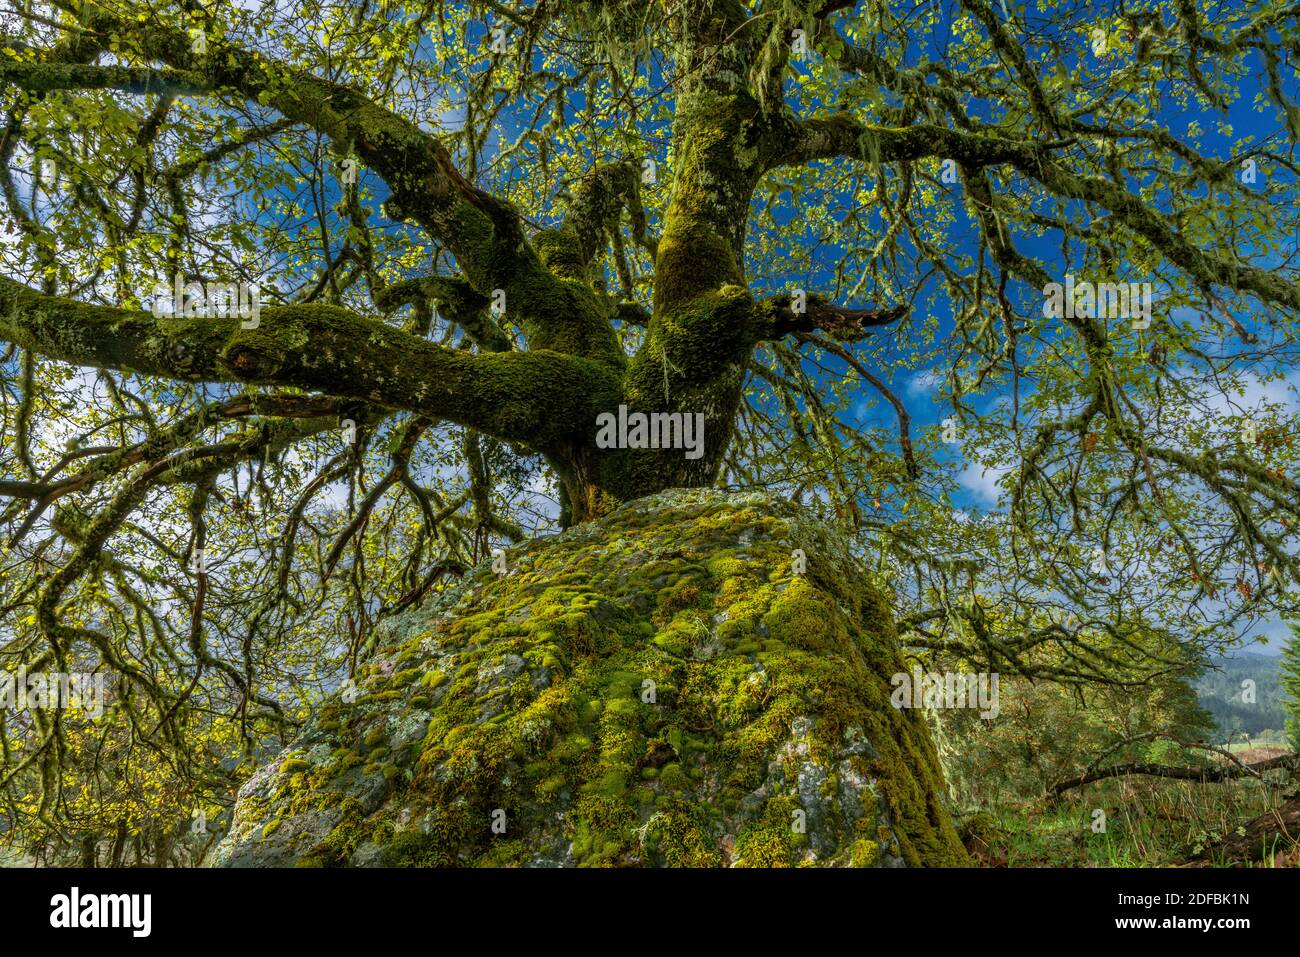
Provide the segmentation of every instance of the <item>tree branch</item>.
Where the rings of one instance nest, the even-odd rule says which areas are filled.
[[[1049,158],[1053,152],[1072,144],[1072,140],[1040,141],[1012,139],[988,127],[978,127],[968,132],[928,123],[920,123],[905,127],[889,127],[865,124],[848,114],[841,113],[802,121],[792,120],[786,133],[787,149],[775,155],[768,169],[803,164],[816,160],[843,157],[874,163],[900,162],[932,157],[951,158],[972,169],[1009,162],[1030,170]]]
[[[1270,770],[1284,768],[1293,772],[1300,771],[1300,758],[1295,755],[1283,755],[1250,765],[1221,765],[1202,768],[1170,766],[1147,763],[1128,763],[1095,770],[1055,784],[1049,793],[1055,797],[1069,790],[1097,781],[1118,776],[1139,775],[1194,781],[1200,783],[1215,783],[1245,777],[1253,777]]]
[[[327,135],[340,154],[352,153],[384,179],[392,191],[385,209],[394,219],[412,219],[449,249],[474,287],[486,296],[495,290],[554,281],[523,234],[522,219],[510,204],[474,186],[460,174],[440,139],[350,87],[320,78],[218,38],[209,38],[206,55],[193,52],[191,37],[180,29],[170,29],[154,21],[139,23],[122,19],[87,0],[82,11],[85,28],[101,36],[129,37],[143,57],[164,62],[173,70],[161,72],[133,67],[73,66],[49,63],[6,65],[0,80],[26,88],[113,88],[146,93],[145,81],[152,79],[178,84],[190,92],[235,93],[278,110],[285,118]]]
[[[239,318],[153,316],[150,312],[92,305],[42,293],[0,276],[0,338],[48,357],[73,363],[183,380],[289,386],[416,411],[544,450],[592,423],[596,410],[618,405],[619,385],[616,374],[602,364],[546,351],[472,354],[446,348],[335,306],[312,304],[262,309],[257,329],[244,329]]]
[[[795,313],[791,295],[785,294],[766,301],[759,306],[768,319],[768,331],[764,338],[777,339],[789,334],[811,333],[819,330],[839,341],[858,341],[865,337],[869,329],[892,324],[907,314],[909,310],[905,304],[887,308],[857,309],[838,306],[817,295],[806,295],[802,312]]]

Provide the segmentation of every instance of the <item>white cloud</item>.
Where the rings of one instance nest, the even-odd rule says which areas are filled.
[[[909,377],[904,386],[904,390],[907,395],[916,398],[926,397],[935,398],[939,387],[944,379],[944,374],[939,370],[924,370]]]
[[[974,495],[982,504],[996,505],[1001,490],[997,484],[998,480],[1011,470],[1005,467],[986,467],[972,461],[966,465],[958,475],[959,483]]]
[[[1300,386],[1300,372],[1294,372],[1284,378],[1265,381],[1258,374],[1243,373],[1241,388],[1230,392],[1215,392],[1207,395],[1202,402],[1210,416],[1229,415],[1233,416],[1246,414],[1270,405],[1277,405],[1290,412],[1300,411],[1300,396],[1297,391]]]

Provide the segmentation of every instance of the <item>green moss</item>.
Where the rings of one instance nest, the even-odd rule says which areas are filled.
[[[371,664],[411,659],[413,646],[424,649],[392,678],[420,688],[428,710],[428,730],[412,747],[389,751],[389,736],[411,713],[368,697],[342,747],[306,782],[293,776],[309,767],[297,757],[284,761],[285,788],[262,813],[277,818],[284,807],[342,806],[345,820],[307,857],[318,864],[343,862],[363,841],[376,840],[397,865],[456,866],[526,863],[540,856],[585,865],[792,866],[811,861],[868,866],[895,855],[910,864],[956,864],[966,860],[940,800],[944,786],[926,727],[916,714],[890,707],[888,676],[902,669],[886,598],[834,540],[789,504],[757,499],[733,501],[708,493],[673,493],[688,506],[627,506],[591,530],[518,548],[512,574],[501,579],[482,568],[433,607],[390,625],[403,640],[376,645]],[[366,772],[382,775],[392,794],[367,815],[340,786],[362,761]],[[814,835],[797,833],[790,820],[801,799],[793,783],[808,772],[821,781],[807,818]],[[804,578],[789,574],[790,542],[801,540],[816,560]],[[495,809],[507,811],[508,835],[494,835],[488,824]],[[854,780],[870,782],[851,804],[841,804],[840,793]]]
[[[717,867],[724,863],[723,857],[709,833],[710,822],[707,810],[687,802],[668,799],[662,801],[645,827],[645,848],[654,862],[673,867]]]
[[[681,768],[679,764],[673,763],[662,768],[659,773],[659,785],[661,790],[665,792],[684,792],[690,788],[690,781]]]
[[[845,648],[849,643],[848,633],[841,615],[837,614],[832,597],[801,578],[792,582],[785,591],[775,597],[767,614],[761,619],[773,638],[791,646],[811,650],[836,650]]]
[[[854,867],[864,868],[873,866],[879,861],[879,845],[872,841],[864,839],[856,840],[851,849],[850,864]]]
[[[360,803],[354,799],[344,798],[339,803],[342,809],[342,819],[323,842],[299,861],[299,866],[340,866],[346,862],[359,845],[377,833],[374,822],[368,821]]]

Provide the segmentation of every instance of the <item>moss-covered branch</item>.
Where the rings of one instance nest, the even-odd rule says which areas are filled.
[[[875,163],[911,161],[932,157],[953,158],[965,167],[976,168],[1007,163],[1032,168],[1045,161],[1057,150],[1069,145],[1069,141],[1045,141],[1007,137],[987,128],[964,131],[928,123],[920,123],[905,127],[889,127],[863,123],[847,113],[791,122],[787,137],[788,147],[772,157],[770,168],[805,164],[815,160],[842,157]]]
[[[135,67],[71,66],[28,61],[32,51],[24,52],[22,64],[0,79],[26,88],[115,89],[142,92],[150,77],[182,85],[186,90],[230,94],[275,108],[287,119],[325,134],[340,154],[353,154],[391,187],[386,210],[393,219],[414,221],[447,247],[474,289],[486,297],[504,292],[506,308],[524,331],[531,347],[578,355],[619,367],[624,359],[598,299],[589,288],[573,286],[548,270],[524,234],[522,218],[511,204],[474,186],[457,169],[445,144],[414,122],[383,107],[352,87],[325,79],[213,36],[206,40],[206,53],[195,53],[189,33],[153,22],[136,23],[88,2],[78,12],[91,34],[129,39],[129,47],[145,60],[164,63],[172,70],[159,73]]]
[[[632,163],[625,161],[597,166],[581,179],[574,191],[564,226],[576,242],[575,251],[582,270],[587,270],[618,227],[623,211],[628,211],[634,237],[653,253],[656,243],[646,235],[646,217],[641,203],[639,171]]]
[[[376,304],[383,310],[390,313],[405,305],[415,305],[417,318],[407,330],[425,336],[435,314],[461,327],[474,343],[484,351],[508,351],[512,346],[510,338],[488,311],[490,301],[475,290],[467,281],[459,277],[429,276],[399,281],[385,288],[376,298]]]
[[[869,329],[890,325],[905,316],[908,310],[904,305],[882,308],[857,309],[838,306],[819,295],[807,295],[802,303],[796,303],[791,295],[785,294],[762,302],[759,307],[763,318],[763,339],[776,339],[791,334],[822,331],[834,339],[842,341],[856,341],[865,337]]]
[[[594,410],[617,405],[618,378],[603,366],[574,357],[546,352],[471,354],[448,349],[338,307],[314,304],[263,309],[256,328],[246,330],[239,318],[153,316],[150,312],[84,304],[67,298],[42,294],[10,279],[0,278],[0,338],[47,357],[82,365],[192,381],[218,381],[289,386],[416,411],[466,425],[508,441],[519,441],[544,451],[594,422]]]
[[[393,191],[389,206],[398,218],[411,218],[447,244],[477,288],[489,290],[501,284],[500,272],[521,258],[516,248],[522,239],[518,214],[508,204],[476,188],[460,175],[441,141],[411,121],[384,108],[352,88],[312,75],[216,37],[207,37],[205,53],[195,52],[191,36],[185,30],[168,28],[151,19],[141,24],[118,16],[88,1],[80,11],[83,22],[90,33],[126,39],[144,60],[162,62],[177,72],[163,74],[209,92],[233,92],[277,109],[284,116],[327,135],[340,152],[351,152],[383,177]],[[139,70],[99,66],[81,68],[83,76],[55,64],[38,64],[8,79],[23,86],[63,82],[62,88],[134,88]]]
[[[137,94],[154,93],[208,93],[208,87],[200,76],[184,70],[155,69],[147,67],[18,60],[9,56],[0,56],[0,84],[8,84],[36,94],[73,90],[118,90]],[[14,50],[0,40],[0,50]]]
[[[1022,174],[1036,179],[1059,196],[1093,202],[1109,210],[1124,225],[1147,240],[1169,261],[1183,270],[1203,287],[1219,285],[1255,295],[1261,300],[1300,310],[1300,290],[1293,281],[1280,273],[1246,265],[1239,257],[1199,248],[1185,237],[1168,217],[1146,205],[1140,198],[1114,182],[1098,177],[1073,172],[1054,162],[1040,164],[1017,161],[1015,165]]]

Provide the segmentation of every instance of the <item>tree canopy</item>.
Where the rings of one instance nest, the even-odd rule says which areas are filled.
[[[348,672],[378,623],[509,544],[670,486],[777,487],[843,525],[896,597],[900,632],[908,646],[1028,678],[1122,686],[1189,671],[1263,622],[1296,613],[1300,503],[1289,377],[1300,338],[1296,144],[1300,4],[1138,0],[1103,6],[1012,0],[663,0],[155,2],[26,0],[0,15],[0,670],[104,671],[114,682],[104,718],[58,710],[3,717],[0,783],[11,839],[75,850],[110,838],[115,861],[172,854],[174,822],[219,810],[254,763]],[[703,449],[603,447],[596,421],[619,412],[703,417]]]

